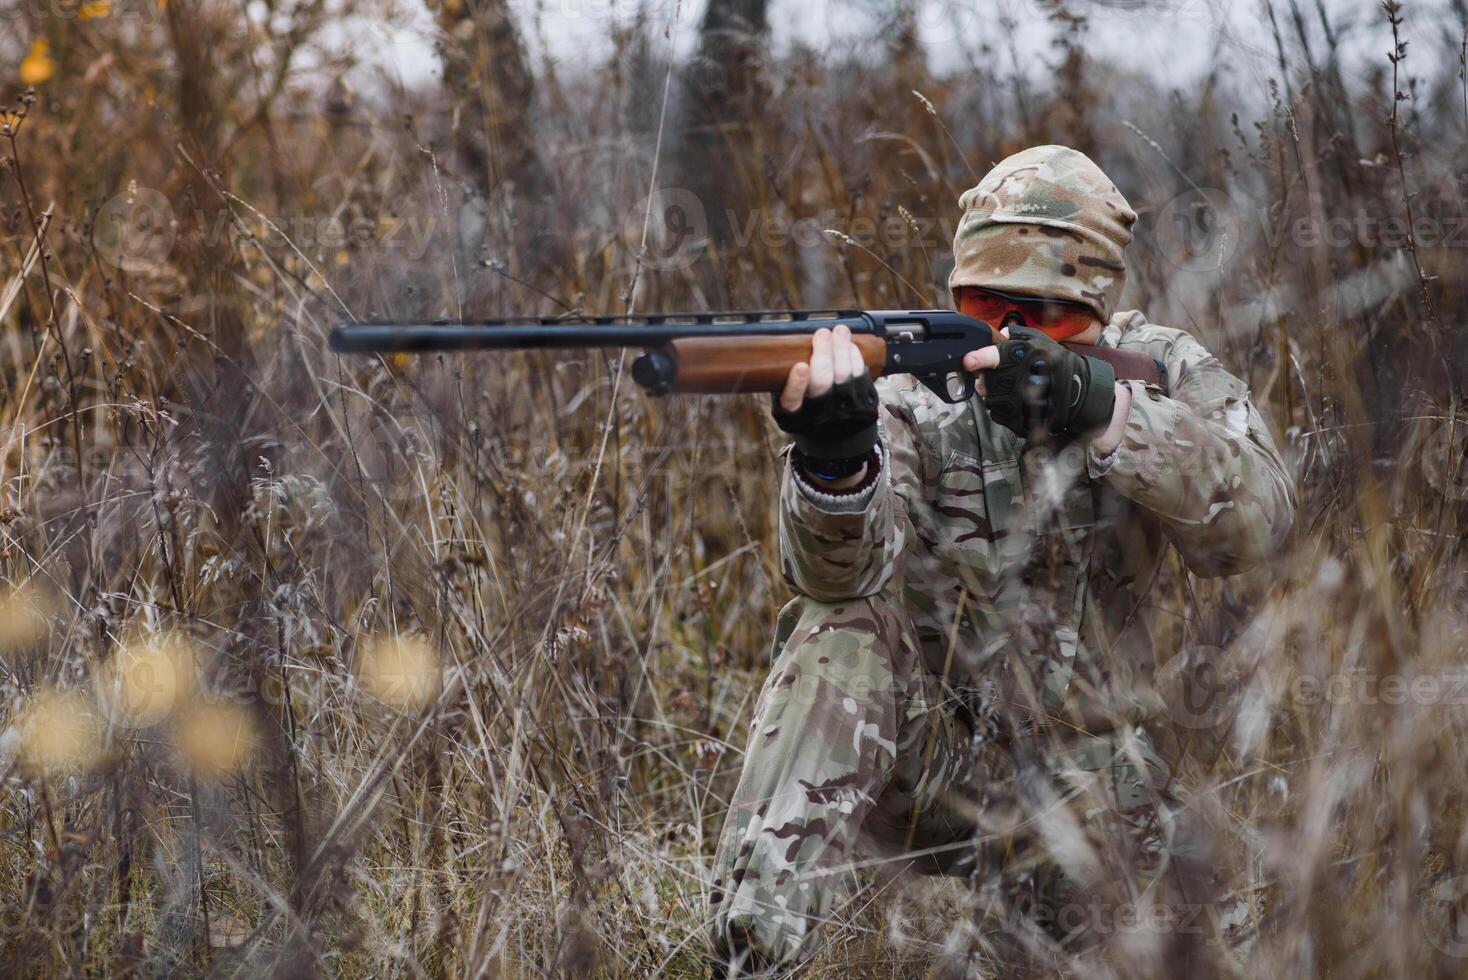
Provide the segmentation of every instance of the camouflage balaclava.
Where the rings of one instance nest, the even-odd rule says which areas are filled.
[[[948,287],[973,286],[1086,304],[1104,321],[1109,321],[1126,281],[1125,246],[1131,241],[1136,215],[1120,191],[1090,158],[1072,148],[1050,145],[1030,148],[1006,159],[959,199],[963,212],[954,241],[955,266]]]

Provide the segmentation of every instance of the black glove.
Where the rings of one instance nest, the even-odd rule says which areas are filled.
[[[1012,326],[1009,339],[998,343],[1000,366],[985,371],[985,405],[992,419],[1025,439],[1048,436],[1074,438],[1109,424],[1114,410],[1116,374],[1107,362],[1075,353],[1040,332],[1031,328]]]
[[[778,426],[791,435],[807,469],[821,476],[832,478],[856,473],[878,442],[878,395],[871,376],[865,373],[834,385],[828,392],[814,398],[806,398],[796,411],[788,412],[780,405],[778,394],[772,395],[772,415]]]

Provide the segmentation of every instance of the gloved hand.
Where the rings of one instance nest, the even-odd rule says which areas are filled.
[[[1108,425],[1114,411],[1116,374],[1107,362],[1075,353],[1040,332],[1026,327],[1010,326],[1008,339],[998,343],[999,365],[984,372],[985,404],[992,419],[1025,439],[1049,436],[1071,439]]]
[[[805,398],[794,412],[784,409],[776,396],[772,396],[772,414],[778,426],[792,436],[805,464],[812,469],[829,472],[842,468],[823,465],[848,460],[863,461],[878,442],[878,392],[869,374],[862,374],[837,383],[821,395]]]
[[[878,395],[872,379],[851,339],[849,331],[842,325],[833,331],[819,330],[813,338],[811,360],[794,366],[784,391],[772,397],[771,412],[779,428],[793,436],[800,461],[807,471],[826,479],[837,479],[858,472],[878,442]]]

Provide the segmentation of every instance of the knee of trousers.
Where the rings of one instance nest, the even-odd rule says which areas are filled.
[[[800,595],[782,610],[776,634],[775,662],[770,675],[772,697],[791,694],[812,698],[819,688],[861,701],[869,694],[903,691],[918,653],[905,612],[889,596],[880,595],[837,602],[827,602]]]

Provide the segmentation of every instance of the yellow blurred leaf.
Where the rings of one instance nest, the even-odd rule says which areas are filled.
[[[201,778],[220,779],[240,770],[248,763],[256,748],[254,724],[248,711],[239,705],[223,701],[212,704],[197,704],[178,719],[177,730],[178,746],[185,761]]]
[[[88,699],[78,692],[49,689],[38,693],[21,708],[13,725],[19,737],[20,761],[27,769],[38,774],[72,772],[88,768],[97,762],[102,754],[101,725]]]
[[[111,11],[111,3],[106,0],[94,0],[94,2],[83,3],[78,11],[78,19],[83,21],[108,17]]]
[[[357,665],[358,682],[369,694],[394,707],[407,710],[420,710],[433,700],[441,688],[441,668],[437,651],[423,639],[415,636],[403,635],[367,643],[361,651]]]
[[[51,58],[49,40],[39,37],[31,46],[26,56],[21,63],[19,71],[21,82],[28,86],[41,84],[51,78],[56,73],[57,63]]]
[[[97,691],[100,701],[112,719],[122,724],[140,728],[156,724],[169,714],[180,700],[192,693],[196,682],[197,656],[186,639],[175,634],[125,644],[97,673]]]
[[[50,603],[47,596],[29,586],[21,586],[0,592],[0,656],[13,655],[32,648],[47,636],[49,624]]]

